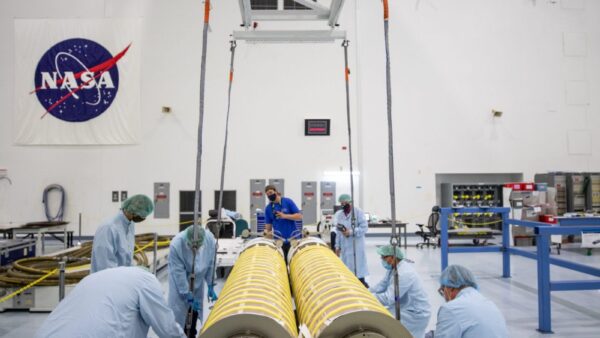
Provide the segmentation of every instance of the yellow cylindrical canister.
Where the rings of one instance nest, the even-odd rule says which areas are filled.
[[[323,241],[315,238],[307,238],[300,241],[289,253],[290,269],[290,279],[297,309],[297,314],[300,325],[305,325],[313,338],[366,337],[390,337],[399,338],[411,336],[401,323],[395,319],[363,285]]]
[[[236,262],[220,294],[219,298],[203,326],[200,337],[205,338],[254,337],[291,337],[296,338],[298,334],[296,321],[291,298],[287,268],[281,250],[268,239],[256,239],[248,243]]]

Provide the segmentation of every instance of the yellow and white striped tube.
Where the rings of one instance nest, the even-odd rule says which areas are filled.
[[[245,334],[266,337],[298,337],[296,322],[292,304],[286,265],[281,252],[270,240],[261,239],[250,242],[238,258],[214,306],[203,327],[200,337],[205,338],[225,338]]]
[[[290,276],[297,309],[298,319],[301,325],[306,325],[312,336],[316,338],[333,337],[344,337],[353,333],[364,332],[370,332],[377,333],[384,337],[411,337],[404,328],[361,283],[325,243],[313,238],[301,240],[297,246],[290,251]]]

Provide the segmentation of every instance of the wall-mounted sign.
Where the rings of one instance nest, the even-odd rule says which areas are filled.
[[[330,119],[305,119],[305,136],[330,136]]]

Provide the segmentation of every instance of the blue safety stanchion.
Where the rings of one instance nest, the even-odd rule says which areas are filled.
[[[503,266],[503,278],[507,278],[511,277],[510,250],[509,250],[511,242],[510,233],[510,226],[508,220],[508,212],[506,213],[502,213],[502,244]]]
[[[441,247],[441,271],[444,271],[448,264],[448,219],[450,214],[451,208],[441,208],[441,237],[440,241]]]
[[[538,284],[538,331],[545,333],[551,333],[551,323],[550,316],[551,312],[550,289],[550,278],[549,249],[549,237],[546,235],[539,235],[536,237],[537,251],[537,262]]]

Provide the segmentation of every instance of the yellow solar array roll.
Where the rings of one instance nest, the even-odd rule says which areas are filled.
[[[200,336],[204,338],[224,338],[240,336],[249,337],[298,337],[296,322],[292,304],[286,265],[281,251],[270,240],[259,239],[250,242],[238,258],[220,294],[219,298],[206,321]]]
[[[378,337],[412,337],[408,332],[378,301],[360,282],[335,254],[322,241],[315,239],[303,239],[290,253],[290,276],[297,309],[298,319],[301,325],[306,325],[312,336],[316,338],[343,337],[354,336],[354,334],[374,333]]]

